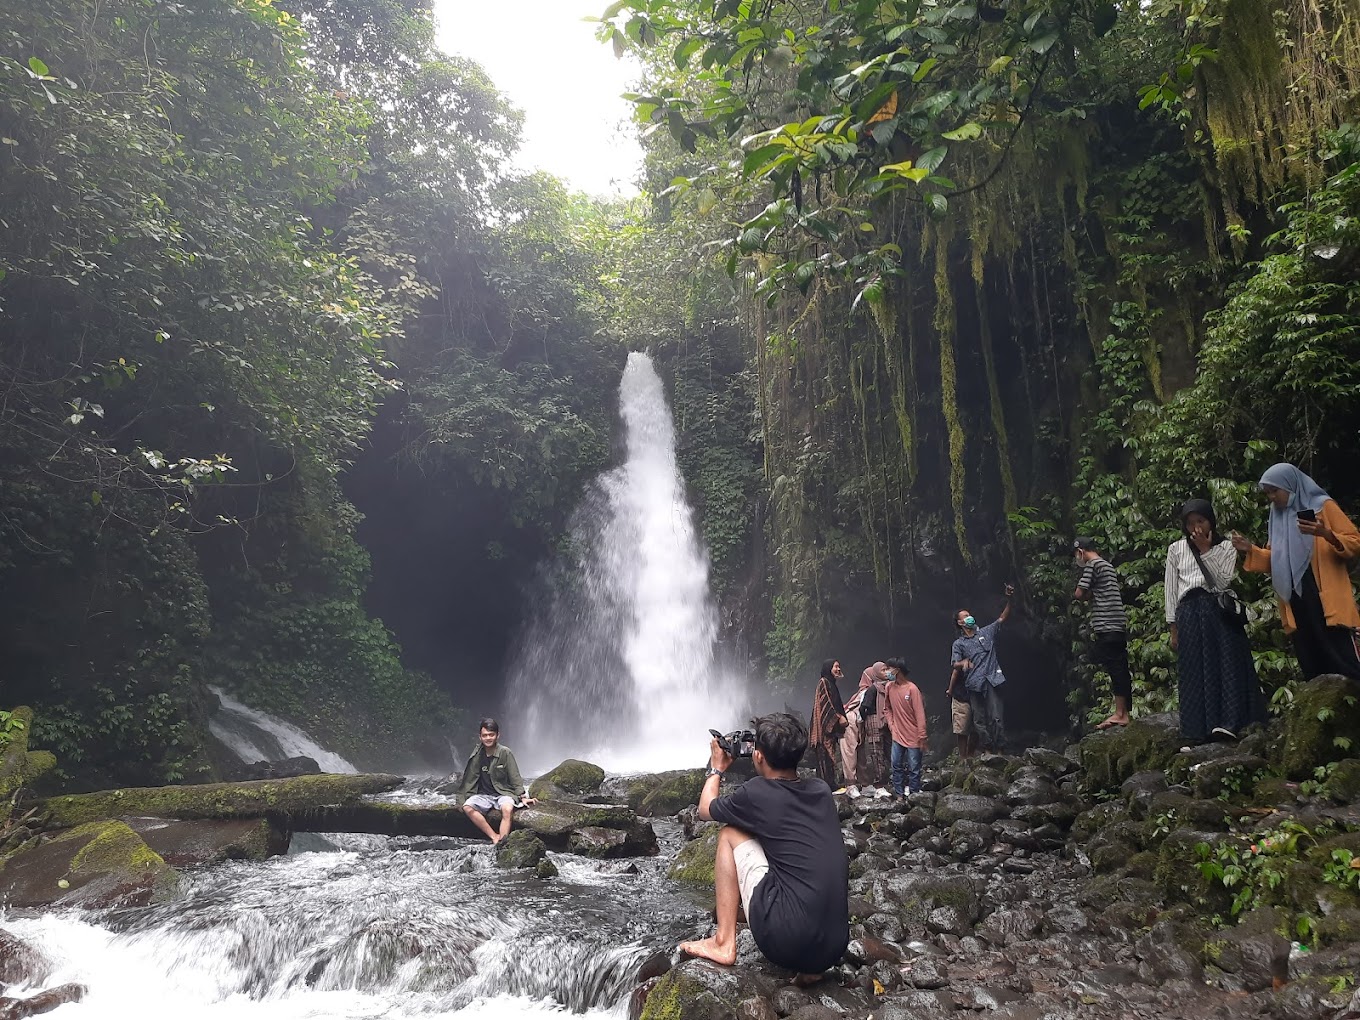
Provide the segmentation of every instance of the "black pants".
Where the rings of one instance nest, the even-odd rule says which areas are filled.
[[[1128,662],[1127,637],[1124,632],[1097,633],[1091,648],[1091,659],[1096,666],[1102,669],[1110,676],[1113,696],[1131,699],[1131,676]]]
[[[1346,626],[1328,626],[1314,574],[1310,566],[1302,578],[1302,592],[1291,594],[1290,604],[1296,627],[1293,638],[1297,658],[1304,677],[1307,681],[1323,674],[1339,674],[1360,680],[1360,661],[1355,632]]]

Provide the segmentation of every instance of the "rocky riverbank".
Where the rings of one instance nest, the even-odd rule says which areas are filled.
[[[836,1017],[933,1020],[968,1010],[999,1018],[1271,1017],[1277,1020],[1342,1020],[1360,1016],[1360,761],[1349,757],[1349,733],[1360,739],[1359,688],[1339,677],[1307,684],[1284,717],[1240,742],[1182,750],[1174,716],[1152,717],[1111,732],[1093,734],[1062,752],[1041,748],[928,770],[927,789],[905,802],[838,797],[851,873],[852,942],[843,963],[810,989],[792,987],[788,975],[763,961],[744,927],[733,969],[688,959],[637,984],[630,1006],[632,1020],[832,1020]],[[711,885],[714,829],[683,813],[690,841],[678,854],[669,874],[678,881]]]

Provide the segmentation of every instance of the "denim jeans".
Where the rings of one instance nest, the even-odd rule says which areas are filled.
[[[894,741],[892,745],[891,754],[892,781],[894,792],[900,796],[907,789],[914,793],[920,791],[923,754],[922,748],[904,746]]]

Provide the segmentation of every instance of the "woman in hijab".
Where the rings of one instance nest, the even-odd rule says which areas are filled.
[[[1265,704],[1244,630],[1228,623],[1211,593],[1227,590],[1237,569],[1232,545],[1218,533],[1215,513],[1208,500],[1192,499],[1183,506],[1181,514],[1183,536],[1168,548],[1165,576],[1165,610],[1171,633],[1171,644],[1178,654],[1178,678],[1181,734],[1190,744],[1211,739],[1235,739],[1247,725],[1265,720]]]
[[[887,665],[879,660],[865,670],[860,679],[859,689],[846,704],[847,728],[841,742],[842,761],[848,787],[852,787],[861,782],[867,791],[876,786],[886,789],[889,764],[889,756],[885,742],[888,738],[886,718],[880,710],[890,677]]]
[[[1325,674],[1340,674],[1360,680],[1360,655],[1356,634],[1360,621],[1348,571],[1349,562],[1360,555],[1360,532],[1324,490],[1310,477],[1292,464],[1279,463],[1266,470],[1259,483],[1270,503],[1268,544],[1262,549],[1240,534],[1233,533],[1232,545],[1244,554],[1244,570],[1271,574],[1284,629],[1292,636],[1297,658],[1306,680]]]
[[[814,697],[809,738],[814,753],[818,775],[832,788],[836,788],[835,748],[847,725],[846,710],[838,689],[837,681],[844,676],[840,661],[830,658],[823,663]]]

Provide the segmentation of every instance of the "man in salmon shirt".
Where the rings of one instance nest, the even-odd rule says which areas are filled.
[[[909,678],[906,663],[900,658],[891,658],[886,663],[891,680],[886,689],[886,715],[892,739],[891,763],[893,788],[896,797],[903,798],[908,788],[912,794],[921,791],[922,756],[928,747],[927,723],[923,697],[918,687]]]

